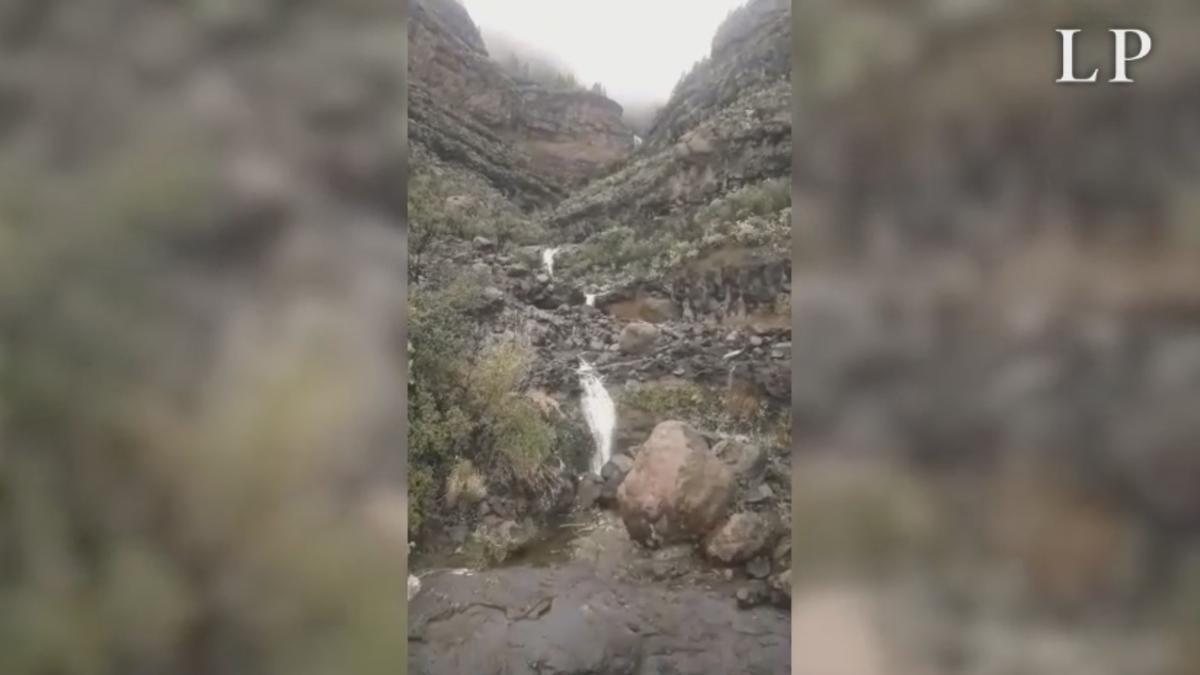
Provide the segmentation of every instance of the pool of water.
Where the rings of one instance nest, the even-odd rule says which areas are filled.
[[[437,569],[456,568],[474,569],[521,566],[546,567],[571,561],[578,549],[577,542],[596,528],[598,519],[592,517],[571,517],[544,528],[532,543],[500,564],[485,564],[481,545],[472,539],[457,547],[443,544],[430,549],[416,551],[410,558],[410,570],[415,574]]]

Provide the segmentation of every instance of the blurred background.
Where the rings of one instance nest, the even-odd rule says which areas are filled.
[[[1063,2],[804,0],[793,8],[795,44],[793,352],[794,533],[793,672],[816,674],[1139,675],[1200,673],[1200,350],[1200,42],[1200,5],[1187,2]],[[1133,85],[1054,85],[1061,68],[1057,28],[1080,28],[1079,73],[1101,66],[1103,82],[1113,75],[1110,28],[1144,27],[1156,41],[1150,57],[1132,66]]]
[[[0,0],[0,671],[6,675],[69,674],[405,673],[404,582],[405,244],[402,229],[405,175],[403,93],[406,42],[401,1],[186,0]]]

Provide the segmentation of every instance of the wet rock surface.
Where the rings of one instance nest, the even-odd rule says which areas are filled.
[[[570,541],[565,552],[555,552],[550,560],[518,562],[512,566],[480,571],[442,569],[420,573],[420,590],[409,603],[410,673],[537,674],[583,675],[589,673],[651,675],[666,672],[682,675],[720,673],[776,674],[789,672],[789,627],[787,611],[769,605],[770,590],[764,582],[729,581],[705,567],[690,547],[671,547],[650,553],[632,543],[614,517],[601,514],[586,524],[589,529]],[[753,602],[743,602],[738,593],[748,583],[754,589]]]

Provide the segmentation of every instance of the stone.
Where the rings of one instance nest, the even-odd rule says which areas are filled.
[[[768,580],[768,585],[772,593],[775,604],[785,607],[790,606],[792,593],[792,576],[791,569],[789,568],[777,574],[772,576]]]
[[[775,525],[769,517],[763,514],[752,512],[741,512],[733,515],[709,535],[705,542],[704,551],[707,556],[715,561],[726,564],[739,564],[750,560],[769,544],[775,533]]]
[[[747,504],[759,504],[768,502],[775,497],[773,489],[767,483],[762,483],[750,491],[746,498]]]
[[[737,478],[745,478],[760,475],[767,465],[767,455],[761,446],[747,440],[730,438],[719,441],[713,448],[713,453],[731,469]]]
[[[771,569],[771,563],[765,556],[759,556],[754,558],[746,564],[746,572],[749,577],[756,579],[765,579],[770,575]]]
[[[644,354],[652,350],[659,337],[661,330],[652,324],[639,321],[628,323],[622,330],[618,342],[620,351],[627,354]]]
[[[632,467],[633,463],[633,459],[626,455],[620,454],[616,454],[605,464],[601,471],[601,477],[606,480],[615,477],[624,477]]]
[[[771,346],[770,350],[772,358],[778,360],[790,360],[791,354],[791,342],[786,342],[784,343],[778,343]]]
[[[756,580],[748,583],[739,588],[736,592],[736,598],[739,608],[747,609],[761,605],[766,602],[769,597],[769,590],[766,584],[761,581]]]
[[[500,289],[493,286],[489,286],[484,288],[481,294],[485,307],[490,308],[496,308],[502,306],[505,302],[506,294]]]
[[[790,528],[784,528],[785,533],[777,543],[774,548],[772,554],[772,559],[777,567],[790,566],[791,550],[791,543]]]
[[[618,489],[617,498],[618,510],[631,538],[645,545],[656,546],[661,543],[701,539],[718,524],[728,511],[733,491],[733,476],[729,469],[712,454],[702,436],[688,424],[678,421],[666,421],[657,425],[640,449],[631,469]]]
[[[627,474],[632,468],[634,464],[634,459],[629,455],[622,453],[614,454],[608,464],[615,466],[621,475]]]

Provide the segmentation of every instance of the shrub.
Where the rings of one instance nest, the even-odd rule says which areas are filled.
[[[460,504],[467,506],[472,506],[480,501],[486,494],[486,485],[483,477],[469,459],[460,459],[455,462],[448,478],[446,492],[446,505],[453,509]]]
[[[788,412],[774,410],[752,390],[742,386],[710,388],[691,382],[651,382],[628,387],[619,393],[620,404],[652,414],[658,420],[677,419],[691,423],[699,428],[720,432],[747,434],[761,438],[764,442],[780,447],[786,447],[790,431],[780,432]]]
[[[454,485],[446,496],[448,505],[457,502],[464,473],[464,466],[476,467],[494,482],[509,482],[516,489],[536,490],[544,462],[560,447],[557,431],[530,399],[520,394],[532,357],[527,347],[509,341],[486,346],[474,325],[461,319],[477,298],[478,282],[467,277],[440,291],[416,291],[412,305],[410,331],[414,347],[410,400],[410,532],[417,533],[437,500],[440,486]]]

